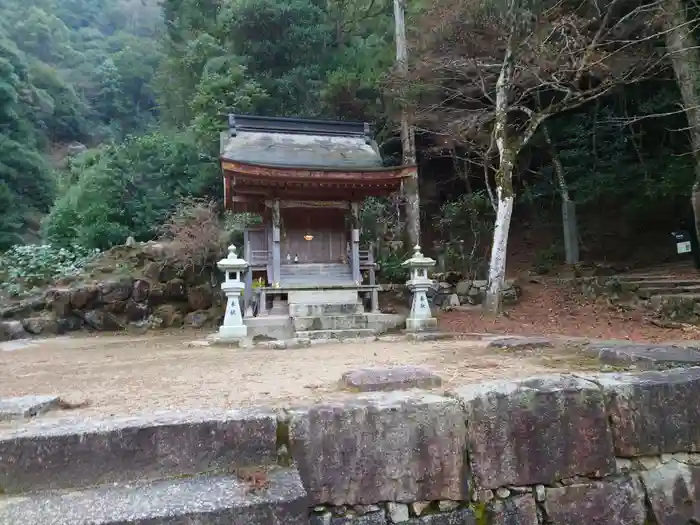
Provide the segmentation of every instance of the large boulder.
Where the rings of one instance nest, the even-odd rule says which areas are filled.
[[[148,281],[142,280],[135,280],[133,284],[132,292],[131,296],[131,300],[138,303],[146,302],[149,296],[150,289],[150,285]]]
[[[213,304],[213,298],[214,296],[212,288],[207,284],[204,284],[196,286],[190,287],[187,292],[187,298],[189,306],[192,310],[208,310]]]
[[[700,368],[664,370],[638,373],[600,374],[594,378],[603,388],[613,433],[616,455],[624,457],[680,452],[700,452],[700,403]]]
[[[73,309],[78,310],[85,309],[92,305],[97,298],[98,294],[98,288],[94,285],[85,285],[71,290],[70,295],[70,304]]]
[[[86,325],[95,330],[102,331],[114,331],[121,330],[123,327],[117,318],[112,314],[103,310],[89,310],[82,313],[83,319]]]
[[[68,315],[72,312],[71,299],[72,289],[68,288],[55,288],[47,290],[45,297],[48,308],[58,317],[63,317]]]
[[[601,390],[592,382],[570,376],[554,375],[513,382],[497,381],[478,384],[459,389],[455,393],[465,408],[466,414],[469,454],[475,482],[480,489],[491,489],[511,485],[520,486],[540,484],[550,485],[556,481],[580,475],[601,477],[614,472],[615,468],[612,439],[608,424]]]
[[[489,520],[489,525],[539,525],[537,507],[537,505],[532,495],[522,495],[502,500],[496,500],[489,503],[486,508],[486,514]]]
[[[167,282],[164,289],[164,296],[166,300],[172,300],[179,301],[186,300],[187,296],[187,292],[185,283],[182,279],[176,278]]]
[[[463,413],[457,401],[441,396],[414,391],[363,395],[348,401],[323,404],[290,412],[289,431],[291,449],[312,504],[372,504],[382,501],[405,502],[440,500],[462,500],[468,498],[467,471],[464,459],[466,431]]]
[[[21,322],[12,320],[14,321],[4,321],[0,322],[0,341],[6,341],[27,338],[29,335],[25,330]]]
[[[33,335],[45,335],[56,334],[59,330],[58,324],[55,318],[49,315],[42,315],[44,316],[31,317],[23,320],[22,325],[27,332]]]

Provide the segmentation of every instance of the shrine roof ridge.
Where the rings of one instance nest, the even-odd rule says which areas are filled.
[[[228,114],[229,135],[233,137],[240,131],[297,134],[307,134],[323,136],[356,137],[364,137],[367,141],[371,140],[371,129],[367,122],[335,120],[314,119],[295,117],[272,117],[248,115]]]

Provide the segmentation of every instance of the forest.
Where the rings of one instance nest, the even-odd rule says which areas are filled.
[[[525,257],[542,270],[566,260],[561,211],[574,202],[579,230],[565,240],[576,245],[580,260],[629,259],[654,261],[674,256],[671,230],[694,230],[694,185],[700,171],[700,65],[695,5],[678,0],[592,0],[582,3],[565,0],[410,0],[405,4],[408,57],[405,71],[396,67],[393,1],[381,0],[0,0],[0,235],[0,251],[31,242],[75,250],[105,250],[132,237],[138,241],[156,238],[164,221],[183,198],[221,199],[218,133],[226,127],[225,112],[363,120],[371,123],[387,163],[401,163],[400,114],[409,115],[415,131],[423,247],[439,246],[454,265],[501,280],[506,272],[505,251],[514,262]],[[369,201],[362,210],[365,236],[402,239],[412,232],[401,206],[393,201]]]

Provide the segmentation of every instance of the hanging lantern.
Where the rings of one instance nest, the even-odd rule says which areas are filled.
[[[309,241],[313,240],[314,236],[312,234],[308,233],[303,236],[304,240]]]

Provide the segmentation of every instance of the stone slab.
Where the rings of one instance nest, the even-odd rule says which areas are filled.
[[[542,484],[549,485],[558,480],[579,475],[601,476],[613,473],[615,469],[612,439],[604,406],[602,391],[592,382],[571,376],[551,375],[519,381],[499,381],[487,382],[458,389],[454,393],[466,410],[469,456],[476,486],[481,489],[494,489],[507,485],[520,486]]]
[[[313,504],[374,504],[381,501],[404,502],[425,501],[445,499],[458,500],[467,499],[467,470],[464,458],[466,431],[463,412],[456,400],[422,392],[402,392],[363,394],[349,400],[316,405],[309,408],[289,411],[289,428],[291,452],[299,467],[302,479]]]
[[[548,518],[548,523],[552,525],[646,525],[646,510],[644,502],[644,492],[639,481],[633,478],[627,478],[621,480],[606,482],[598,482],[547,489],[546,494],[545,507]]]
[[[227,471],[231,468],[270,464],[276,461],[277,418],[273,411],[250,409],[212,413],[199,411],[157,414],[147,417],[116,418],[87,420],[76,419],[34,420],[19,429],[0,430],[0,486],[6,494],[38,490],[71,488],[102,484],[159,479],[173,476],[198,474],[213,471]]]
[[[638,373],[602,374],[591,377],[602,386],[611,422],[616,454],[623,457],[681,452],[693,452],[700,451],[700,386],[700,368],[651,371]]]
[[[0,399],[0,421],[5,421],[35,417],[60,407],[60,398],[57,396],[43,395],[36,395],[34,396],[24,396]]]
[[[694,466],[672,461],[661,465],[655,469],[641,473],[641,478],[646,490],[656,525],[686,525],[690,523],[700,523],[700,466]]]
[[[523,350],[541,348],[549,348],[553,347],[553,342],[549,339],[542,337],[498,337],[489,340],[488,346],[492,348],[519,349]]]
[[[634,365],[642,369],[667,369],[673,367],[687,367],[700,365],[700,349],[693,347],[688,347],[676,345],[653,345],[618,343],[595,342],[584,346],[584,351],[595,353],[600,361],[605,364],[624,366]]]
[[[467,508],[463,508],[452,512],[426,515],[421,517],[413,518],[403,523],[406,525],[477,525],[477,521],[473,511]]]
[[[353,391],[364,392],[403,390],[414,388],[423,389],[437,388],[442,386],[442,379],[432,371],[425,368],[413,366],[397,366],[382,368],[367,368],[350,371],[342,375],[341,382],[342,387]]]
[[[531,495],[524,495],[502,500],[491,501],[486,508],[486,513],[489,525],[539,525],[536,501]]]
[[[201,477],[161,481],[142,485],[100,488],[59,495],[34,495],[30,497],[9,499],[0,504],[0,525],[167,525],[184,524],[213,525],[308,525],[308,511],[305,492],[295,470],[281,470],[267,474],[267,487],[256,489],[235,477]]]

